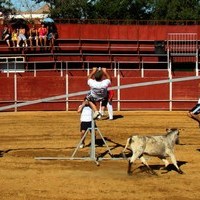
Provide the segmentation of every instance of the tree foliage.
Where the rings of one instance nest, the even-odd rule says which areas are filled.
[[[5,18],[10,14],[15,12],[14,11],[14,10],[12,6],[13,6],[10,0],[0,0],[0,11],[3,15]]]
[[[105,0],[98,0],[95,5],[96,13],[96,18],[100,18],[117,19],[127,19],[136,20],[147,19],[149,18],[149,14],[148,9],[149,11],[149,5],[147,0],[134,0],[136,1],[130,0],[117,0],[113,1]]]
[[[109,0],[31,0],[37,3],[46,2],[50,7],[50,15],[52,18],[77,19],[100,19],[137,20],[200,20],[200,0],[113,0],[115,1]],[[0,0],[0,4],[2,8],[2,2],[8,2],[5,0]]]
[[[152,0],[152,5],[153,11],[152,9],[151,19],[160,20],[198,20],[200,19],[199,15],[200,9],[200,1],[198,0],[156,0]]]

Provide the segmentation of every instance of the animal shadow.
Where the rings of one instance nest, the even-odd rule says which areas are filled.
[[[166,171],[161,173],[163,174],[167,173],[171,171],[176,171],[178,174],[179,172],[173,164],[169,164],[167,167],[163,167],[163,165],[152,165],[149,167],[153,170],[161,170],[159,169],[164,170]],[[182,161],[177,161],[177,164],[179,168],[183,165],[187,163],[188,162]],[[144,167],[143,165],[142,167]]]
[[[164,165],[150,165],[150,168],[149,168],[145,165],[140,166],[132,171],[133,174],[133,171],[137,171],[138,168],[141,171],[138,173],[142,173],[144,172],[151,175],[159,175],[154,171],[157,170],[165,170],[165,172],[161,172],[161,174],[163,174],[167,173],[171,171],[177,171],[175,172],[179,173],[175,166],[173,164],[169,164],[166,168],[164,167],[162,166]],[[182,161],[178,161],[177,164],[179,167],[187,163],[188,162]]]
[[[124,145],[123,145],[112,140],[106,137],[104,137],[104,140],[101,138],[95,140],[95,144],[99,147],[106,147],[106,145],[107,145],[110,150],[111,151],[120,147],[123,147],[124,149]],[[111,157],[116,158],[124,158],[122,154],[120,153],[118,154],[114,154],[110,155]],[[108,150],[107,148],[107,150],[101,153],[101,155],[100,153],[98,157],[104,157],[105,155],[111,153]],[[111,145],[112,144],[109,148],[109,144],[107,143],[108,141]],[[130,157],[131,155],[132,154],[127,155]],[[106,141],[106,144],[105,143]]]
[[[4,151],[0,150],[0,157],[3,157],[4,153]]]
[[[100,138],[95,140],[95,144],[99,147],[103,147],[105,143],[104,143],[103,139]]]

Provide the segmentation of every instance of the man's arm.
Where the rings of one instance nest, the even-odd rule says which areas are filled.
[[[86,104],[86,100],[84,100],[81,105],[80,104],[77,110],[78,113],[82,112],[82,110]]]
[[[107,72],[106,68],[102,68],[102,71],[103,73],[106,77],[107,80],[108,78],[111,82],[111,77],[110,76]]]
[[[94,74],[96,73],[97,69],[95,66],[92,70],[92,72],[88,75],[88,79],[91,79]]]

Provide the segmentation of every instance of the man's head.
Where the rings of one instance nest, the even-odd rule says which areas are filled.
[[[95,80],[97,81],[101,81],[101,80],[103,76],[103,74],[102,70],[100,70],[96,72],[94,76]]]

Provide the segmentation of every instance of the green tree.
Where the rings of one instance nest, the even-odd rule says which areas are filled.
[[[14,13],[13,5],[10,0],[0,0],[0,11],[5,18],[9,15],[9,14]]]
[[[151,19],[160,20],[197,20],[199,19],[200,5],[200,1],[198,0],[152,0],[151,2],[152,12]]]
[[[92,1],[84,0],[46,0],[44,1],[50,5],[50,13],[51,17],[55,18],[59,18],[76,19],[86,19],[93,15],[92,12]],[[36,0],[36,3],[44,2],[42,0]]]
[[[147,12],[148,8],[148,0],[117,0],[113,1],[109,0],[35,0],[36,3],[44,2],[48,3],[51,7],[50,16],[56,18],[67,18],[71,19],[75,18],[80,19],[138,19],[147,19],[149,15],[149,12]]]
[[[148,0],[117,0],[113,1],[107,0],[97,0],[95,6],[96,10],[97,18],[119,19],[126,19],[135,20],[148,19],[150,14],[151,13],[147,11],[151,9],[148,7],[152,5],[148,3]]]
[[[55,18],[82,19],[103,19],[134,20],[200,20],[200,0],[113,0],[115,1],[109,0],[35,0],[36,3],[44,2],[48,3],[51,7],[50,15]]]

